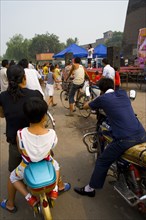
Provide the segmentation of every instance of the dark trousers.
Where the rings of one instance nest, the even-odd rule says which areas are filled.
[[[72,82],[71,87],[69,93],[69,104],[73,104],[75,102],[74,99],[75,94],[78,90],[79,89],[83,87],[84,83],[79,85],[77,85],[73,83]]]
[[[146,133],[145,133],[132,137],[131,137],[124,139],[119,140],[115,140],[108,145],[108,146],[103,152],[99,158],[97,158],[94,170],[93,172],[89,183],[90,187],[97,189],[101,189],[103,187],[108,170],[112,163],[118,159],[126,150],[135,145],[138,144],[145,142],[146,142]]]
[[[18,150],[17,144],[13,144],[9,143],[9,157],[8,166],[8,170],[11,172],[21,163],[22,159],[21,155]]]

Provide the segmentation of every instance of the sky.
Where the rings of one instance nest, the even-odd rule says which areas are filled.
[[[60,0],[56,1],[56,0],[51,1],[49,0],[44,1],[26,0],[0,0],[0,20],[1,24],[0,29],[0,55],[3,55],[6,51],[6,43],[16,34],[21,34],[24,38],[31,39],[37,34],[46,34],[47,32],[50,34],[54,34],[59,37],[60,42],[64,42],[65,43],[68,38],[73,38],[77,37],[79,41],[79,45],[94,43],[98,39],[103,37],[103,33],[110,30],[113,31],[124,31],[124,27],[128,3],[128,0],[100,0],[102,1],[96,0],[92,1],[92,0],[81,1],[77,0],[68,0],[64,1]]]

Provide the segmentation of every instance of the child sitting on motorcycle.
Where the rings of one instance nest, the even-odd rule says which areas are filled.
[[[22,180],[23,180],[24,172],[25,167],[30,163],[28,162],[37,162],[43,160],[51,161],[56,171],[56,176],[57,176],[55,188],[50,192],[48,196],[53,199],[56,199],[58,195],[58,186],[60,174],[59,168],[60,169],[58,162],[51,156],[51,149],[55,147],[58,141],[56,133],[53,129],[49,129],[49,130],[45,128],[45,124],[47,120],[47,113],[48,107],[46,102],[45,101],[38,98],[30,98],[26,103],[25,101],[23,108],[24,112],[28,119],[30,123],[30,126],[28,127],[23,128],[22,130],[18,130],[17,135],[17,141],[19,150],[22,156],[22,161],[18,167],[14,170],[12,172],[10,176],[10,179],[15,188],[24,196],[27,201],[32,207],[36,205],[38,201],[37,202],[37,198],[29,193],[25,185]],[[70,188],[70,184],[66,183],[65,187]]]

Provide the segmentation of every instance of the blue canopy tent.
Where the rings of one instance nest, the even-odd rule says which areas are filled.
[[[81,57],[79,58],[87,57],[87,53],[88,54],[86,49],[83,48],[75,44],[71,44],[71,45],[62,51],[57,54],[56,54],[52,57],[57,58],[64,58],[66,53],[72,53],[73,55],[73,57]]]
[[[94,48],[93,58],[94,57],[95,59],[96,55],[98,57],[106,57],[107,55],[107,47],[105,45],[101,44],[100,44]]]

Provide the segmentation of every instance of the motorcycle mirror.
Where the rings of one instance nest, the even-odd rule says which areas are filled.
[[[131,101],[135,100],[136,96],[136,91],[134,90],[130,90],[129,92],[129,96],[130,100],[133,100]]]

